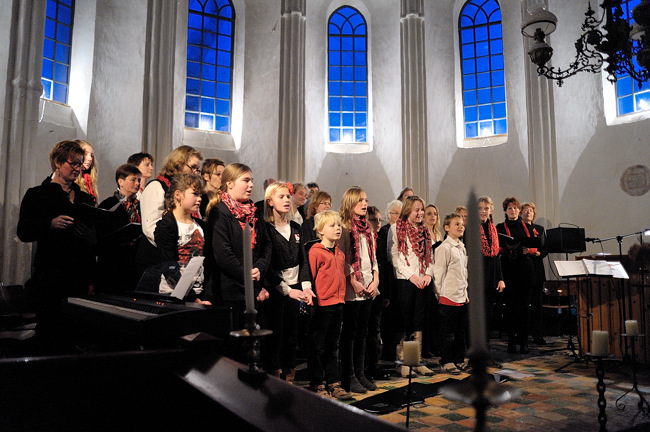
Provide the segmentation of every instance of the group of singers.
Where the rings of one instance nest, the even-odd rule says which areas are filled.
[[[457,374],[470,369],[464,359],[467,334],[467,257],[462,240],[468,209],[460,206],[444,218],[439,218],[437,206],[426,203],[407,187],[387,207],[384,227],[379,209],[371,205],[363,187],[353,186],[344,193],[338,213],[331,211],[332,197],[316,185],[265,180],[264,201],[252,202],[253,176],[251,169],[242,163],[227,164],[218,159],[204,159],[200,152],[187,145],[171,151],[153,180],[153,156],[139,152],[115,170],[116,191],[101,202],[97,190],[97,165],[92,145],[82,139],[57,142],[50,154],[51,172],[40,185],[29,189],[22,200],[17,232],[22,242],[37,242],[32,278],[26,283],[37,302],[39,340],[60,341],[62,304],[68,297],[133,291],[145,273],[163,262],[178,262],[182,270],[194,256],[204,256],[203,270],[195,275],[189,301],[232,306],[235,329],[243,325],[244,299],[243,227],[251,227],[252,271],[257,305],[263,324],[274,331],[262,350],[264,365],[269,372],[293,382],[297,348],[318,354],[310,365],[312,390],[342,399],[377,388],[373,381],[385,377],[378,366],[380,334],[384,345],[383,359],[403,358],[405,340],[417,340],[422,357],[441,355],[442,372]],[[544,227],[534,224],[536,205],[508,197],[503,202],[505,221],[493,224],[493,201],[483,196],[477,202],[484,259],[486,304],[489,331],[495,303],[504,304],[509,353],[528,353],[529,322],[534,343],[544,344],[541,325],[541,300],[544,277]],[[161,293],[171,292],[170,282],[162,275],[157,287]],[[434,374],[425,360],[413,371],[425,375]],[[409,368],[398,367],[397,373],[406,377]]]

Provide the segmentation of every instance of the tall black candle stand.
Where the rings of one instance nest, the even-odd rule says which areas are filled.
[[[594,355],[588,352],[586,355],[596,360],[596,374],[598,379],[596,387],[598,392],[598,399],[597,404],[599,408],[598,418],[598,422],[600,426],[599,431],[602,432],[607,432],[606,425],[607,421],[606,408],[606,400],[605,395],[606,387],[604,380],[605,371],[604,369],[603,358],[607,356]]]
[[[272,330],[262,329],[256,322],[257,310],[245,311],[245,328],[233,331],[229,334],[235,338],[243,340],[246,351],[246,362],[249,368],[237,370],[239,379],[254,387],[258,387],[267,378],[267,374],[260,367],[260,342],[261,338],[272,334]]]
[[[632,355],[631,359],[632,363],[633,385],[631,389],[627,391],[617,399],[615,403],[617,410],[625,410],[625,404],[619,401],[634,390],[639,397],[639,401],[637,405],[638,409],[646,415],[650,414],[650,406],[638,387],[638,383],[636,375],[636,363],[635,342],[635,338],[640,337],[645,337],[644,334],[635,335],[621,334],[627,346],[627,339],[631,339],[631,351]]]

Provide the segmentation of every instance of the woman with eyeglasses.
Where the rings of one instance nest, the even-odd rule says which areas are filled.
[[[139,273],[141,274],[149,267],[159,263],[159,255],[154,238],[154,233],[157,223],[162,217],[165,206],[165,193],[169,190],[173,177],[179,174],[199,174],[203,158],[202,153],[187,145],[183,145],[173,150],[167,157],[157,177],[146,186],[140,200],[142,231],[146,238],[140,241],[136,257]]]
[[[82,221],[82,205],[94,206],[94,201],[90,195],[82,191],[75,181],[81,172],[85,152],[78,142],[67,140],[56,143],[49,156],[53,174],[49,176],[38,186],[29,189],[22,200],[17,228],[17,235],[22,242],[38,242],[34,262],[34,272],[26,287],[33,291],[38,313],[37,336],[47,350],[56,349],[65,330],[62,325],[61,306],[67,297],[88,294],[94,272],[95,259],[93,251],[94,238],[91,227]]]

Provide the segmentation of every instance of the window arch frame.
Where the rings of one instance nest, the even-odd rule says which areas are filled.
[[[244,71],[245,38],[246,30],[246,13],[244,0],[230,0],[235,12],[234,27],[232,71],[231,96],[231,124],[230,133],[197,129],[185,127],[185,92],[187,72],[187,45],[189,10],[189,0],[179,0],[178,5],[175,58],[174,87],[174,112],[175,134],[183,144],[189,145],[206,151],[210,150],[222,150],[231,151],[240,149],[243,129]]]
[[[185,92],[184,127],[205,131],[230,134],[232,130],[232,107],[233,91],[232,87],[234,75],[235,26],[237,14],[232,0],[188,0],[188,23],[187,27]],[[195,125],[188,125],[188,116],[198,116]],[[216,9],[216,14],[208,11],[208,3],[212,3]],[[201,26],[193,26],[193,15],[198,17]],[[227,123],[225,129],[218,125],[219,119],[225,119]],[[214,38],[214,45],[205,43],[206,36]],[[193,3],[198,3],[202,10],[190,9]],[[214,22],[215,28],[206,28],[205,22]],[[192,32],[200,39],[197,44],[192,39]],[[205,122],[211,120],[210,128],[205,127]],[[230,17],[223,11],[230,8]],[[190,56],[198,56],[198,62],[196,58],[190,59]],[[228,92],[227,97],[224,93],[224,89]],[[228,105],[224,111],[224,103]],[[190,104],[192,109],[187,109]]]
[[[505,81],[506,77],[505,58],[505,51],[503,41],[503,18],[501,4],[496,0],[485,0],[481,2],[479,10],[488,2],[494,2],[498,6],[491,13],[499,12],[499,21],[490,22],[489,15],[485,23],[477,25],[461,27],[461,23],[466,7],[476,0],[458,0],[453,15],[458,18],[454,20],[454,46],[456,95],[460,96],[456,100],[456,127],[457,147],[464,148],[487,147],[506,143],[508,139],[508,126],[509,122],[507,105],[508,101]],[[500,44],[500,52],[493,54],[502,56],[503,69],[492,69],[491,65],[484,72],[490,73],[490,86],[485,88],[490,88],[490,103],[481,104],[477,97],[476,107],[477,113],[477,125],[479,121],[478,109],[482,105],[489,105],[491,115],[490,119],[494,125],[494,120],[504,120],[506,129],[505,133],[467,138],[465,132],[466,119],[465,92],[475,89],[465,89],[463,71],[463,44],[462,31],[471,29],[474,36],[476,27],[486,27],[487,57],[493,56],[490,41],[497,41],[497,48]],[[491,38],[487,27],[498,23],[500,28],[499,37]],[[501,71],[503,84],[492,85],[492,76],[495,71]],[[503,104],[504,117],[494,117],[494,104]],[[494,101],[493,95],[494,87],[503,89],[502,100]],[[476,40],[474,39],[472,48],[476,54]],[[473,59],[475,64],[477,56],[465,58],[468,60]],[[478,75],[479,69],[475,69],[474,75]],[[480,88],[474,87],[477,92]]]
[[[621,114],[619,112],[619,94],[618,89],[624,86],[631,84],[631,92],[625,95],[630,96],[634,99],[637,94],[650,94],[650,81],[645,82],[643,88],[638,89],[638,84],[627,74],[617,74],[617,83],[610,83],[606,78],[606,74],[602,73],[603,81],[604,108],[607,125],[621,124],[650,119],[650,107],[643,110],[633,111]],[[628,7],[630,0],[624,0],[623,11],[625,19],[632,19],[631,14],[634,6]],[[637,63],[635,67],[639,67]]]
[[[69,106],[70,90],[70,82],[72,59],[72,49],[74,33],[75,0],[46,0],[46,11],[45,26],[43,36],[43,47],[41,81],[43,88],[41,99]],[[60,15],[62,8],[69,9],[68,22],[62,20],[65,16]],[[56,96],[57,90],[65,89],[64,100],[60,100],[61,95]],[[56,6],[55,11],[50,10],[51,4]],[[65,76],[62,75],[61,68],[65,68]],[[62,39],[67,34],[67,41]],[[64,55],[60,53],[64,50]],[[47,55],[51,54],[51,58]]]
[[[371,22],[369,12],[363,3],[353,0],[345,2],[340,0],[330,4],[326,16],[325,43],[327,47],[325,64],[324,109],[324,139],[326,151],[336,153],[364,153],[373,151],[373,139],[372,85],[371,60],[372,44],[370,34]],[[330,25],[332,18],[337,12],[346,7],[354,10],[361,18],[365,26],[365,32],[363,36],[365,41],[365,67],[366,71],[365,78],[365,111],[360,111],[366,115],[365,130],[366,142],[338,142],[330,140],[330,44]],[[356,111],[352,111],[353,117],[356,117]],[[341,110],[341,120],[345,110]],[[337,95],[342,98],[346,95]]]

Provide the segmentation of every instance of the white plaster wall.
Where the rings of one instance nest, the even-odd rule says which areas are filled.
[[[350,186],[357,185],[364,187],[372,204],[385,209],[385,203],[393,199],[402,187],[401,182],[400,41],[400,3],[394,0],[350,1],[313,1],[308,1],[306,43],[306,170],[305,182],[316,181],[322,190],[328,191],[333,196],[333,208],[337,209],[342,195]],[[357,154],[347,153],[329,153],[325,151],[327,116],[327,22],[332,12],[342,5],[350,5],[364,14],[368,27],[371,82],[373,119],[373,152]]]
[[[94,147],[100,171],[98,188],[101,199],[111,195],[115,188],[115,169],[126,161],[129,155],[141,151],[145,40],[145,35],[147,20],[147,0],[104,0],[97,3],[93,72],[93,77],[90,96],[87,139]]]

